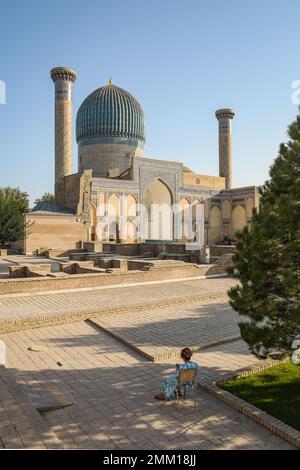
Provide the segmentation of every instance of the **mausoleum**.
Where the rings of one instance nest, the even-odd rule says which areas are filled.
[[[43,247],[55,249],[74,249],[84,242],[140,243],[148,241],[187,242],[209,245],[235,239],[235,232],[247,225],[251,226],[253,208],[258,206],[258,189],[254,186],[232,189],[232,121],[235,114],[232,109],[219,109],[216,113],[219,131],[219,175],[211,176],[193,172],[184,163],[186,155],[182,155],[182,162],[147,157],[144,152],[146,141],[146,128],[144,112],[139,102],[126,90],[114,84],[110,78],[108,84],[96,89],[83,102],[77,111],[76,124],[76,137],[78,148],[78,171],[73,174],[72,130],[73,124],[72,91],[77,75],[75,70],[67,67],[58,67],[50,70],[55,89],[55,202],[40,203],[34,207],[27,217],[30,224],[30,230],[24,242],[24,251],[29,254]]]

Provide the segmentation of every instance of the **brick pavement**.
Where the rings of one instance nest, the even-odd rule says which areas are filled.
[[[7,369],[0,365],[0,448],[13,449],[19,449],[28,448],[35,449],[58,448],[64,448],[65,446],[51,430],[48,424],[42,417],[32,402],[30,395],[25,394],[21,386],[16,383],[16,378],[13,370]]]
[[[93,323],[126,344],[130,345],[150,360],[159,361],[178,356],[181,349],[187,345],[195,350],[202,348],[210,344],[239,337],[238,316],[233,310],[225,299],[204,301],[200,304],[176,306],[169,308],[148,310],[146,314],[140,312],[130,315],[128,313],[103,315],[93,318]]]
[[[19,392],[18,400],[30,399],[32,403],[47,401],[53,385],[64,395],[71,398],[74,404],[69,407],[43,413],[42,420],[52,437],[54,445],[41,434],[41,446],[52,448],[58,440],[60,446],[72,448],[131,449],[292,449],[292,446],[203,391],[197,391],[197,406],[196,411],[189,400],[178,410],[174,402],[157,402],[152,397],[158,390],[161,377],[173,371],[175,366],[170,363],[151,363],[106,334],[86,323],[67,324],[0,335],[7,345],[7,367],[16,381]],[[226,372],[256,362],[241,341],[198,352],[195,357],[201,366],[200,373],[208,378],[223,376]],[[34,342],[48,347],[46,351],[35,352],[27,350]],[[19,433],[21,439],[30,446],[30,435]]]
[[[139,306],[145,308],[149,305],[172,305],[181,302],[192,300],[196,297],[225,295],[228,288],[236,283],[233,279],[226,278],[160,283],[138,286],[122,286],[112,289],[96,289],[83,291],[77,290],[70,292],[22,296],[18,295],[0,296],[0,331],[4,332],[22,328],[22,322],[24,327],[40,326],[44,320],[52,323],[55,318],[57,322],[65,322],[87,318],[91,313],[117,310],[133,309]]]

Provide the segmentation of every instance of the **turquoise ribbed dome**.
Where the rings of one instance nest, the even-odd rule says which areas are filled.
[[[111,138],[123,138],[137,141],[142,144],[145,142],[145,122],[143,110],[135,98],[127,91],[114,85],[110,84],[109,85],[98,88],[85,99],[78,110],[76,122],[76,134],[77,142],[91,140],[98,137]]]

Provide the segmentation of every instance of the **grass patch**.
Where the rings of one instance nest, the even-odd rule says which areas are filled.
[[[258,373],[218,384],[219,387],[231,393],[252,404],[271,415],[279,419],[300,431],[300,365],[296,365],[287,362],[275,366]]]

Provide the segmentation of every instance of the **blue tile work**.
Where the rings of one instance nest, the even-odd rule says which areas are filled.
[[[86,145],[106,144],[110,144],[117,145],[117,144],[128,145],[134,146],[135,148],[139,147],[143,148],[144,144],[144,142],[133,139],[118,137],[99,136],[95,137],[91,137],[83,138],[78,142],[78,148],[80,148]]]
[[[132,95],[127,91],[114,85],[109,85],[101,87],[90,94],[83,102],[78,110],[76,122],[76,137],[78,143],[88,138],[103,137],[117,137],[129,139],[133,139],[141,143],[145,143],[145,122],[143,110],[140,105]]]

